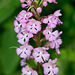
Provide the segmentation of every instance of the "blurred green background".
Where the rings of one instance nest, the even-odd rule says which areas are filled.
[[[12,48],[14,49],[10,49],[10,47],[15,46],[19,47],[20,45],[21,44],[17,43],[16,33],[14,32],[14,28],[13,23],[15,19],[15,15],[16,17],[18,13],[22,10],[20,1],[18,0],[0,0],[0,75],[21,75],[20,59],[19,56],[16,55],[16,49]],[[63,25],[57,26],[57,28],[60,32],[62,29],[63,33],[61,36],[63,41],[63,43],[60,48],[61,53],[62,54],[58,56],[58,58],[57,67],[58,65],[60,70],[58,75],[75,75],[75,0],[57,0],[58,4],[53,4],[53,3],[48,5],[46,8],[43,8],[43,11],[41,15],[49,15],[49,14],[54,12],[56,10],[61,9],[61,13],[63,14],[61,18],[60,16],[60,18],[63,23]]]

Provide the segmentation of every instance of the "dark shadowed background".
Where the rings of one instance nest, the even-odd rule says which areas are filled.
[[[18,0],[0,0],[0,75],[21,75],[20,59],[19,56],[16,55],[16,49],[14,48],[9,48],[13,46],[19,47],[20,45],[21,44],[17,43],[16,33],[14,32],[14,28],[13,23],[15,19],[15,15],[16,17],[18,13],[22,10],[20,1]],[[58,58],[57,67],[58,65],[60,70],[58,75],[75,75],[75,0],[57,0],[58,4],[53,4],[55,3],[50,4],[45,8],[43,8],[43,13],[42,11],[41,15],[49,15],[51,12],[51,14],[56,10],[60,9],[62,14],[64,14],[60,18],[63,23],[63,25],[57,26],[57,28],[60,32],[62,29],[63,33],[61,36],[61,37],[63,41],[63,43],[60,48],[61,53],[62,54],[57,56]],[[56,55],[51,56],[54,57],[56,57]],[[33,43],[35,42],[30,42]]]

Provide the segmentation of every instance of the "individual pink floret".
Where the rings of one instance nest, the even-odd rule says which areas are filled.
[[[64,24],[60,21],[59,16],[63,16],[62,15],[60,12],[60,10],[56,10],[58,11],[55,11],[53,15],[49,15],[48,18],[43,19],[43,23],[45,23],[49,25],[51,29],[51,30],[56,27],[57,24]]]
[[[60,54],[59,48],[62,43],[62,40],[58,37],[57,39],[51,42],[50,43],[50,48],[53,48],[51,49],[55,48],[57,53]]]
[[[42,65],[44,69],[44,75],[57,75],[59,70],[57,66],[56,68],[56,64],[55,64],[57,60],[57,58],[54,60],[49,59],[48,63],[45,63]]]
[[[28,43],[29,39],[33,37],[33,34],[28,32],[29,31],[24,31],[24,34],[20,33],[18,33],[17,38],[18,38],[18,42],[21,44],[25,44]]]
[[[49,26],[48,25],[44,31],[43,30],[43,35],[45,35],[46,40],[47,40],[51,41],[56,40],[57,36],[58,38],[59,36],[62,32],[59,33],[58,30],[56,30],[53,32],[51,32],[51,30]]]
[[[59,10],[55,11],[53,15],[57,20],[57,24],[59,24],[59,25],[64,23],[60,21],[62,20],[58,19],[60,18],[58,17],[63,15],[59,12],[62,10]]]
[[[26,31],[26,23],[20,23],[16,20],[15,19],[14,24],[15,28],[14,29],[16,33],[20,33],[24,31],[25,29]]]
[[[20,63],[22,65],[20,66],[25,66],[26,64],[26,59],[22,59]]]
[[[24,23],[28,22],[29,18],[33,15],[31,12],[27,12],[24,10],[22,10],[18,15],[16,18],[16,21],[17,19],[20,23]]]
[[[51,29],[55,28],[57,24],[57,21],[59,20],[55,19],[56,18],[52,15],[50,15],[50,17],[49,15],[47,19],[46,17],[43,21],[43,23],[45,23],[49,25]]]
[[[23,67],[22,70],[22,75],[38,75],[38,73],[27,65],[28,66]]]
[[[53,48],[55,47],[56,49],[60,47],[58,46],[62,44],[62,40],[59,38],[57,38],[57,39],[53,41],[50,43],[50,47]]]
[[[30,19],[28,23],[27,24],[27,29],[30,33],[37,34],[41,29],[41,22],[39,21],[34,20],[36,19]]]
[[[56,17],[61,16],[63,15],[59,12],[62,10],[58,10],[54,12],[54,16],[58,16]]]
[[[17,48],[16,51],[17,55],[20,55],[20,57],[26,59],[27,58],[28,60],[31,54],[32,49],[33,51],[33,47],[30,45],[25,44],[24,46],[20,46],[20,48]]]
[[[22,6],[22,8],[28,8],[32,3],[32,1],[30,0],[20,0],[21,3],[23,3]]]
[[[41,47],[37,47],[39,48],[35,48],[33,53],[33,57],[37,63],[38,62],[41,63],[42,62],[43,63],[49,59],[50,54],[47,53],[49,52],[45,51],[49,49],[50,48]]]

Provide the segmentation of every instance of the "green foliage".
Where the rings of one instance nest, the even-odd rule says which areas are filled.
[[[1,51],[1,55],[0,53],[1,57],[1,62],[3,66],[4,72],[4,73],[8,75],[9,74],[10,74],[15,70],[19,63],[18,64],[19,60],[19,57],[17,57],[16,52],[14,48],[10,49],[11,46],[19,46],[19,44],[17,42],[16,35],[14,31],[12,30],[14,30],[13,27],[13,19],[9,20],[6,24],[5,22],[5,25],[11,25],[9,29],[9,31],[8,29],[5,33],[4,31],[2,44]]]
[[[16,8],[16,6],[17,8],[20,4],[19,0],[0,0],[0,23],[7,19],[8,17],[12,15]]]
[[[27,59],[26,64],[33,68],[36,68],[37,66],[37,62],[33,59],[32,58],[28,60]]]
[[[74,51],[63,49],[61,50],[61,54],[58,59],[57,64],[60,70],[58,75],[75,75],[75,57],[74,59],[75,55],[75,51],[73,50]]]

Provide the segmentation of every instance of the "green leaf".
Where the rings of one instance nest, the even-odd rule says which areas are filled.
[[[15,10],[20,4],[20,1],[18,0],[0,0],[0,23],[1,23],[5,20],[11,15],[12,15],[12,14]]]
[[[19,46],[19,44],[17,42],[16,33],[14,31],[13,21],[15,20],[11,19],[7,22],[3,24],[6,26],[7,26],[7,25],[11,27],[4,33],[2,41],[3,41],[2,44],[1,53],[0,57],[1,55],[2,68],[3,66],[4,71],[3,71],[5,75],[11,75],[13,71],[14,72],[15,71],[19,63],[19,58],[16,53],[16,49],[14,48],[10,49],[10,47],[15,46]]]
[[[31,58],[32,59],[27,60],[26,63],[28,65],[32,68],[36,68],[37,66],[37,62],[35,60]]]
[[[61,52],[61,54],[60,54],[56,64],[57,64],[58,68],[59,68],[59,72],[58,75],[73,75],[75,68],[74,69],[75,63],[75,57],[74,59],[75,55],[75,51],[73,50],[62,49]],[[72,66],[73,66],[73,67],[72,68]]]
[[[75,55],[75,50],[69,50],[71,49],[67,50],[68,49],[62,49],[61,52],[60,58],[64,60],[72,61],[75,62],[75,57],[74,59]]]

